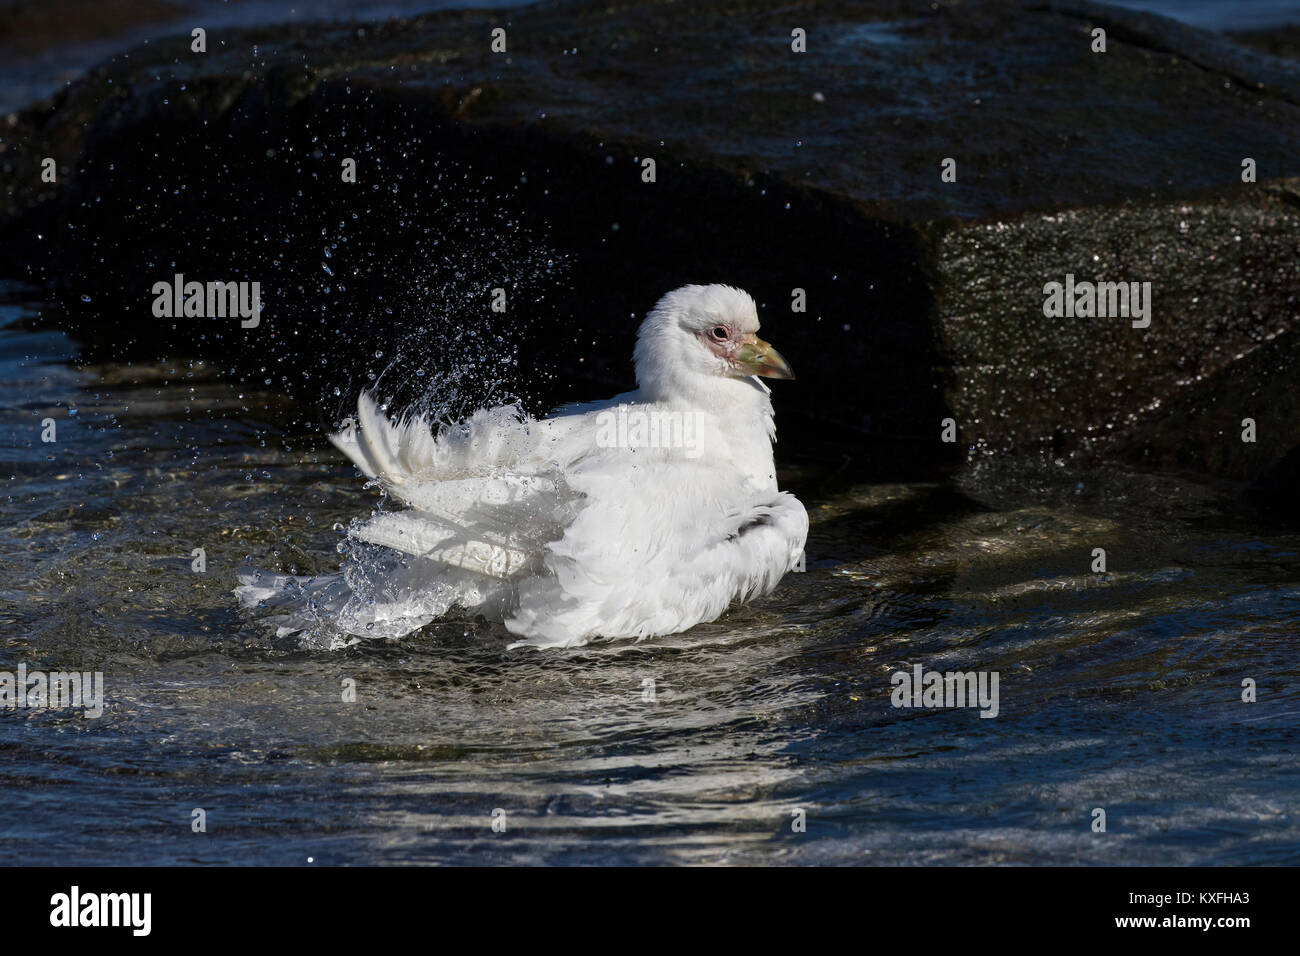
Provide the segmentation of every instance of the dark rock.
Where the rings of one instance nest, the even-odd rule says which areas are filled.
[[[1234,42],[1280,57],[1293,60],[1300,59],[1300,26],[1289,26],[1266,29],[1231,32],[1229,35]]]
[[[57,288],[67,325],[107,355],[194,354],[295,393],[353,391],[373,374],[406,398],[423,386],[413,369],[454,370],[461,384],[521,392],[536,407],[631,385],[629,355],[637,319],[661,292],[687,281],[727,281],[755,292],[766,331],[801,376],[777,395],[785,440],[859,439],[883,472],[902,477],[936,468],[975,446],[1083,451],[1251,479],[1278,463],[1300,439],[1295,390],[1282,356],[1295,350],[1298,207],[1289,177],[1300,175],[1300,71],[1292,62],[1156,17],[1085,3],[814,2],[779,8],[742,0],[617,7],[587,2],[551,3],[507,13],[451,12],[369,28],[318,25],[209,36],[211,54],[191,55],[184,36],[99,67],[65,94],[14,117],[0,145],[7,184],[0,229],[8,270]],[[259,279],[268,308],[256,331],[213,320],[154,320],[149,287],[177,271],[198,279]],[[1152,282],[1152,326],[1134,330],[1126,319],[1045,319],[1042,286],[1072,273],[1080,279]],[[465,371],[496,350],[496,335],[518,342],[520,365],[486,382]],[[1233,416],[1260,420],[1259,451],[1224,446]],[[40,184],[39,159],[59,158],[59,185]],[[508,320],[488,311],[493,287],[508,289]],[[939,442],[941,420],[957,419],[961,445]],[[344,156],[359,160],[359,184],[339,181]],[[507,29],[508,54],[488,51],[492,27]],[[1255,159],[1261,183],[1241,184],[1241,160]],[[1092,27],[1108,30],[1108,53],[1090,52]],[[958,182],[941,182],[940,160],[957,158]],[[790,31],[807,30],[808,53],[791,53]],[[808,313],[789,311],[794,287],[807,290]],[[656,159],[657,182],[641,182],[641,158]]]
[[[1246,481],[1278,461],[1300,438],[1300,411],[1290,357],[1297,351],[1296,327],[1300,292],[1300,198],[1292,181],[1238,186],[1210,197],[1173,203],[1143,202],[1038,214],[951,230],[939,238],[939,320],[956,375],[950,398],[967,440],[995,449],[1038,444],[1060,454],[1081,448],[1157,467],[1208,472]],[[1151,327],[1139,330],[1126,318],[1046,318],[1043,313],[1045,281],[1063,281],[1068,273],[1078,280],[1151,282]],[[1254,445],[1241,442],[1242,418],[1256,419],[1260,439]]]

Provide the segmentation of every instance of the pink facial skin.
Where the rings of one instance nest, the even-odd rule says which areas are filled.
[[[735,365],[734,355],[740,344],[733,328],[724,324],[719,324],[698,332],[698,336],[715,355],[730,365]]]

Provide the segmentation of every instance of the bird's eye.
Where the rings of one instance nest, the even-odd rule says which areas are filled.
[[[728,337],[727,328],[719,326],[712,329],[712,334],[715,339],[720,341],[724,340]]]

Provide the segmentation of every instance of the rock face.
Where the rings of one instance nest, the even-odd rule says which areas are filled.
[[[1249,479],[1279,460],[1300,436],[1300,410],[1288,356],[1295,352],[1300,269],[1300,194],[1294,181],[1233,187],[1214,196],[1180,202],[1145,202],[1026,215],[1015,221],[974,224],[947,231],[939,241],[939,321],[957,378],[948,396],[969,437],[996,447],[1039,443],[1061,453],[1083,446],[1146,464]],[[1078,283],[1106,281],[1150,282],[1149,328],[1133,317],[1044,317],[1045,282],[1065,282],[1068,274]],[[1243,418],[1255,419],[1260,440],[1250,444],[1241,440]]]
[[[535,407],[631,386],[629,358],[637,319],[663,291],[689,281],[740,284],[758,297],[765,330],[801,376],[776,394],[785,440],[836,438],[865,449],[881,474],[907,478],[957,460],[973,448],[1081,452],[1247,480],[1274,475],[1300,441],[1300,408],[1289,361],[1296,351],[1300,230],[1300,70],[1293,61],[1154,17],[1087,3],[812,2],[776,8],[750,0],[614,6],[582,0],[504,13],[452,12],[370,28],[321,25],[208,36],[208,54],[191,53],[188,36],[148,46],[98,68],[59,97],[11,118],[3,136],[2,269],[55,287],[64,305],[60,321],[110,355],[194,354],[290,391],[346,391],[371,380],[399,393],[446,372],[459,382],[506,343],[519,360],[490,384],[523,391]],[[266,311],[255,330],[221,319],[155,319],[150,286],[179,272],[197,280],[260,280]],[[1128,317],[1046,317],[1044,285],[1076,281],[1150,283],[1150,326],[1136,329]],[[50,156],[60,168],[57,184],[42,183],[40,160]],[[944,418],[955,420],[958,442],[941,442]],[[1243,418],[1256,421],[1257,442],[1241,441]],[[494,288],[506,290],[506,313],[491,312]],[[1253,159],[1259,182],[1243,183],[1243,160]],[[343,182],[340,168],[355,158],[358,182]],[[1095,28],[1106,30],[1106,52],[1093,52]],[[505,29],[505,52],[491,51],[496,27]],[[955,182],[940,176],[946,158],[955,160]],[[799,288],[808,311],[791,310]]]

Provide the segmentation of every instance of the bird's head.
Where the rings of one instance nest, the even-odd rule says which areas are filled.
[[[755,303],[746,292],[726,285],[686,285],[663,296],[641,324],[634,356],[638,384],[646,391],[666,396],[676,393],[709,393],[708,380],[747,379],[756,376],[787,379],[796,377],[787,362],[773,347],[756,336],[759,326]]]

